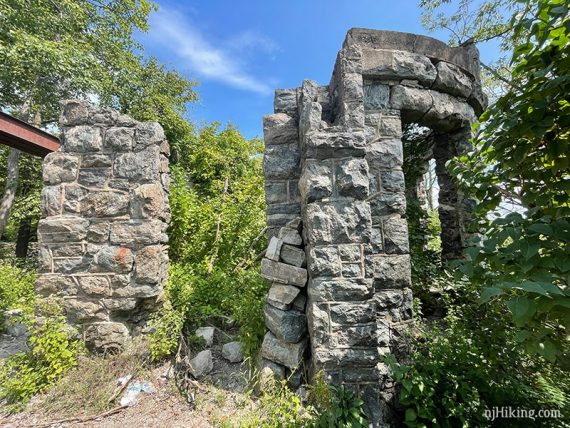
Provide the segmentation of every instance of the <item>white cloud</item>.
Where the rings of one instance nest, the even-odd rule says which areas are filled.
[[[272,41],[253,32],[245,32],[224,43],[224,47],[216,46],[211,42],[191,23],[172,11],[163,8],[157,12],[151,15],[151,29],[148,36],[153,39],[154,43],[174,53],[183,64],[182,68],[186,67],[200,76],[206,78],[219,81],[234,87],[266,95],[272,93],[272,88],[266,83],[247,72],[237,53],[241,50],[250,48],[256,48],[268,53],[272,52],[278,48]]]

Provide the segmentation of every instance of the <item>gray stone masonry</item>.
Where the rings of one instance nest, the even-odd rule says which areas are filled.
[[[272,284],[265,311],[267,332],[262,347],[263,364],[281,377],[285,367],[292,371],[307,357],[310,375],[322,370],[330,383],[343,384],[363,397],[372,426],[392,426],[391,405],[395,396],[395,388],[381,357],[390,352],[398,356],[406,353],[405,332],[409,329],[412,316],[411,274],[403,171],[402,123],[416,123],[434,130],[440,143],[435,149],[439,175],[444,176],[442,166],[453,154],[462,152],[468,145],[470,125],[487,105],[480,85],[478,52],[473,45],[454,48],[428,37],[388,31],[352,29],[348,33],[336,60],[330,83],[325,87],[306,79],[299,88],[275,90],[274,114],[264,117],[266,193],[269,235],[271,239],[261,272]],[[450,255],[464,248],[466,204],[453,186],[446,181],[443,186],[443,225]],[[296,217],[302,218],[302,230],[292,228],[278,229]],[[305,351],[305,319],[311,354]],[[299,298],[306,305],[300,309],[294,304]]]
[[[169,147],[162,128],[158,123],[141,123],[109,109],[96,109],[82,101],[68,101],[64,103],[60,123],[62,130],[62,144],[60,150],[49,154],[44,160],[43,169],[44,186],[41,199],[42,218],[38,227],[40,273],[36,287],[39,295],[61,298],[69,323],[80,328],[89,348],[96,351],[106,351],[122,347],[131,335],[142,329],[167,278],[168,257],[166,249],[167,239],[166,231],[170,216],[168,201],[169,175]]]

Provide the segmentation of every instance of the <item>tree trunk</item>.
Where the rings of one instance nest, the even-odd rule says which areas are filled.
[[[14,202],[18,185],[19,173],[18,163],[21,151],[10,147],[7,162],[7,176],[4,194],[0,203],[0,237],[3,235],[9,216],[12,206]]]
[[[31,226],[32,218],[26,215],[20,222],[18,230],[15,252],[17,258],[23,259],[27,258],[28,249],[31,236]]]

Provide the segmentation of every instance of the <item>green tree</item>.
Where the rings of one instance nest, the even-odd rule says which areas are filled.
[[[479,228],[484,232],[484,238],[468,250],[470,261],[461,268],[473,280],[485,287],[482,293],[482,302],[497,300],[506,304],[520,330],[516,338],[526,345],[528,351],[540,354],[550,361],[568,362],[568,330],[570,326],[570,184],[569,153],[570,105],[567,96],[570,91],[570,24],[567,1],[561,0],[540,0],[527,3],[529,13],[513,17],[512,24],[515,38],[523,38],[524,42],[515,47],[511,62],[513,71],[509,90],[483,116],[474,151],[454,162],[452,171],[461,181],[464,188],[478,199]],[[514,211],[506,215],[499,205],[505,201],[513,202]]]
[[[166,69],[153,58],[144,59],[141,46],[133,38],[135,31],[148,31],[148,16],[157,7],[148,0],[0,0],[0,108],[11,111],[27,121],[34,119],[36,125],[48,125],[57,121],[60,100],[71,98],[96,98],[101,105],[113,107],[140,120],[158,120],[164,127],[168,138],[175,149],[181,146],[191,132],[191,127],[184,118],[187,103],[196,100],[193,84],[175,71]],[[19,152],[11,149],[4,199],[0,205],[0,236],[3,231],[15,197],[39,202],[38,186],[24,186],[17,193]],[[36,171],[28,180],[39,180],[39,167]]]

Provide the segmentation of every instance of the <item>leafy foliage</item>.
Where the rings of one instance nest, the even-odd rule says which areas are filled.
[[[570,208],[569,201],[570,187],[569,154],[570,104],[567,99],[570,88],[570,25],[567,2],[561,0],[528,2],[531,14],[513,17],[514,35],[526,35],[525,41],[514,49],[512,84],[509,92],[484,114],[475,150],[453,163],[453,173],[461,180],[464,190],[478,198],[479,229],[485,234],[468,252],[470,260],[461,269],[475,282],[485,287],[480,301],[500,300],[510,309],[515,323],[520,329],[517,339],[524,344],[529,352],[538,353],[550,361],[568,362],[568,329],[570,325]],[[501,203],[512,203],[514,211],[507,215],[501,212]]]
[[[433,324],[424,332],[421,340],[416,341],[410,364],[398,363],[393,356],[389,356],[387,361],[396,380],[401,384],[400,403],[404,408],[405,425],[413,427],[438,426],[443,427],[477,427],[490,426],[490,421],[485,418],[484,410],[505,406],[528,408],[560,409],[563,415],[570,407],[570,394],[568,373],[546,362],[541,358],[531,357],[517,344],[517,328],[510,323],[508,314],[503,307],[497,305],[481,311],[476,302],[477,288],[463,284],[459,292],[445,298],[448,303],[448,315],[439,323]],[[523,427],[540,426],[545,421],[520,420]],[[505,419],[502,424],[497,420],[493,426],[517,426],[512,419]],[[556,426],[555,421],[549,420],[550,426]]]
[[[37,317],[28,317],[24,320],[28,326],[30,333],[29,341],[30,351],[25,353],[16,354],[0,364],[0,402],[4,403],[7,410],[12,411],[18,410],[35,394],[43,390],[61,378],[70,369],[75,366],[77,356],[83,349],[81,343],[74,338],[59,307],[50,302],[44,302]]]
[[[0,276],[2,279],[0,282],[0,314],[9,309],[22,309],[27,313],[33,312],[33,305],[35,298],[34,286],[35,287],[36,274],[28,269],[14,266],[4,261],[0,261]]]

